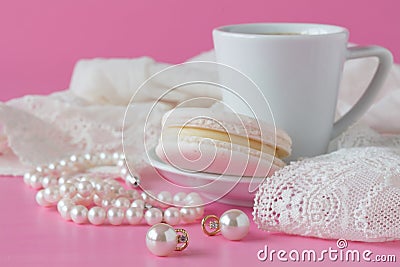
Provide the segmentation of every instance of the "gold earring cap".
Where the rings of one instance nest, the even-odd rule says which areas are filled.
[[[219,233],[220,232],[220,228],[219,217],[218,217],[215,215],[208,215],[204,217],[201,222],[201,226],[204,233],[210,236],[213,236]],[[207,225],[208,222],[208,227]]]

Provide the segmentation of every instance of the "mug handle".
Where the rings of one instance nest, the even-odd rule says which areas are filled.
[[[352,124],[358,120],[367,110],[373,103],[374,98],[376,97],[386,78],[389,72],[393,62],[393,57],[390,51],[382,47],[376,46],[357,46],[347,48],[346,60],[368,57],[377,57],[379,61],[377,69],[372,79],[367,88],[360,98],[352,108],[341,118],[336,121],[333,126],[333,130],[331,135],[331,139],[334,139],[347,129]]]

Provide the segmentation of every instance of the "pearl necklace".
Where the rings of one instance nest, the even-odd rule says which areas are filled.
[[[81,224],[89,222],[94,225],[99,225],[107,223],[114,225],[119,225],[126,223],[134,225],[140,223],[143,217],[150,226],[164,221],[171,225],[176,225],[181,222],[190,223],[202,217],[204,213],[203,202],[200,196],[194,192],[187,194],[181,191],[173,196],[170,192],[162,191],[156,197],[151,192],[141,193],[134,189],[125,189],[116,179],[96,177],[89,174],[82,176],[88,169],[96,167],[117,165],[120,169],[121,177],[129,187],[137,187],[140,182],[139,178],[130,174],[125,163],[125,157],[117,153],[111,154],[101,153],[96,155],[86,154],[79,156],[73,155],[67,159],[44,166],[39,166],[24,175],[24,183],[35,189],[39,190],[36,195],[36,201],[40,206],[49,207],[56,207],[62,218]]]
[[[92,155],[88,153],[83,155],[72,155],[67,159],[60,160],[60,161],[43,166],[38,166],[32,171],[25,174],[24,179],[25,184],[35,189],[40,189],[59,184],[60,185],[65,183],[67,179],[77,174],[82,173],[91,168],[102,166],[118,166],[121,177],[129,187],[137,187],[140,183],[138,176],[131,176],[125,163],[125,158],[123,154],[115,153],[111,154],[101,153]]]

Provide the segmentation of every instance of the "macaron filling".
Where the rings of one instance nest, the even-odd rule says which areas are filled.
[[[256,150],[280,158],[284,158],[286,153],[278,153],[281,151],[276,149],[276,147],[263,143],[259,140],[255,140],[251,138],[246,137],[219,131],[217,130],[195,127],[187,126],[182,127],[169,127],[163,131],[163,137],[170,136],[170,137],[175,136],[195,136],[203,138],[207,138],[224,142],[238,145]]]

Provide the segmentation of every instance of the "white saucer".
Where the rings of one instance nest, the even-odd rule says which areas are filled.
[[[255,191],[251,193],[249,191],[249,187],[251,184],[251,188],[256,188],[265,178],[240,177],[228,175],[222,175],[200,172],[191,172],[178,169],[160,160],[156,154],[154,149],[148,150],[149,164],[154,167],[161,176],[167,180],[182,187],[188,187],[206,197],[212,202],[217,201],[228,204],[249,207],[253,207],[254,201]]]

